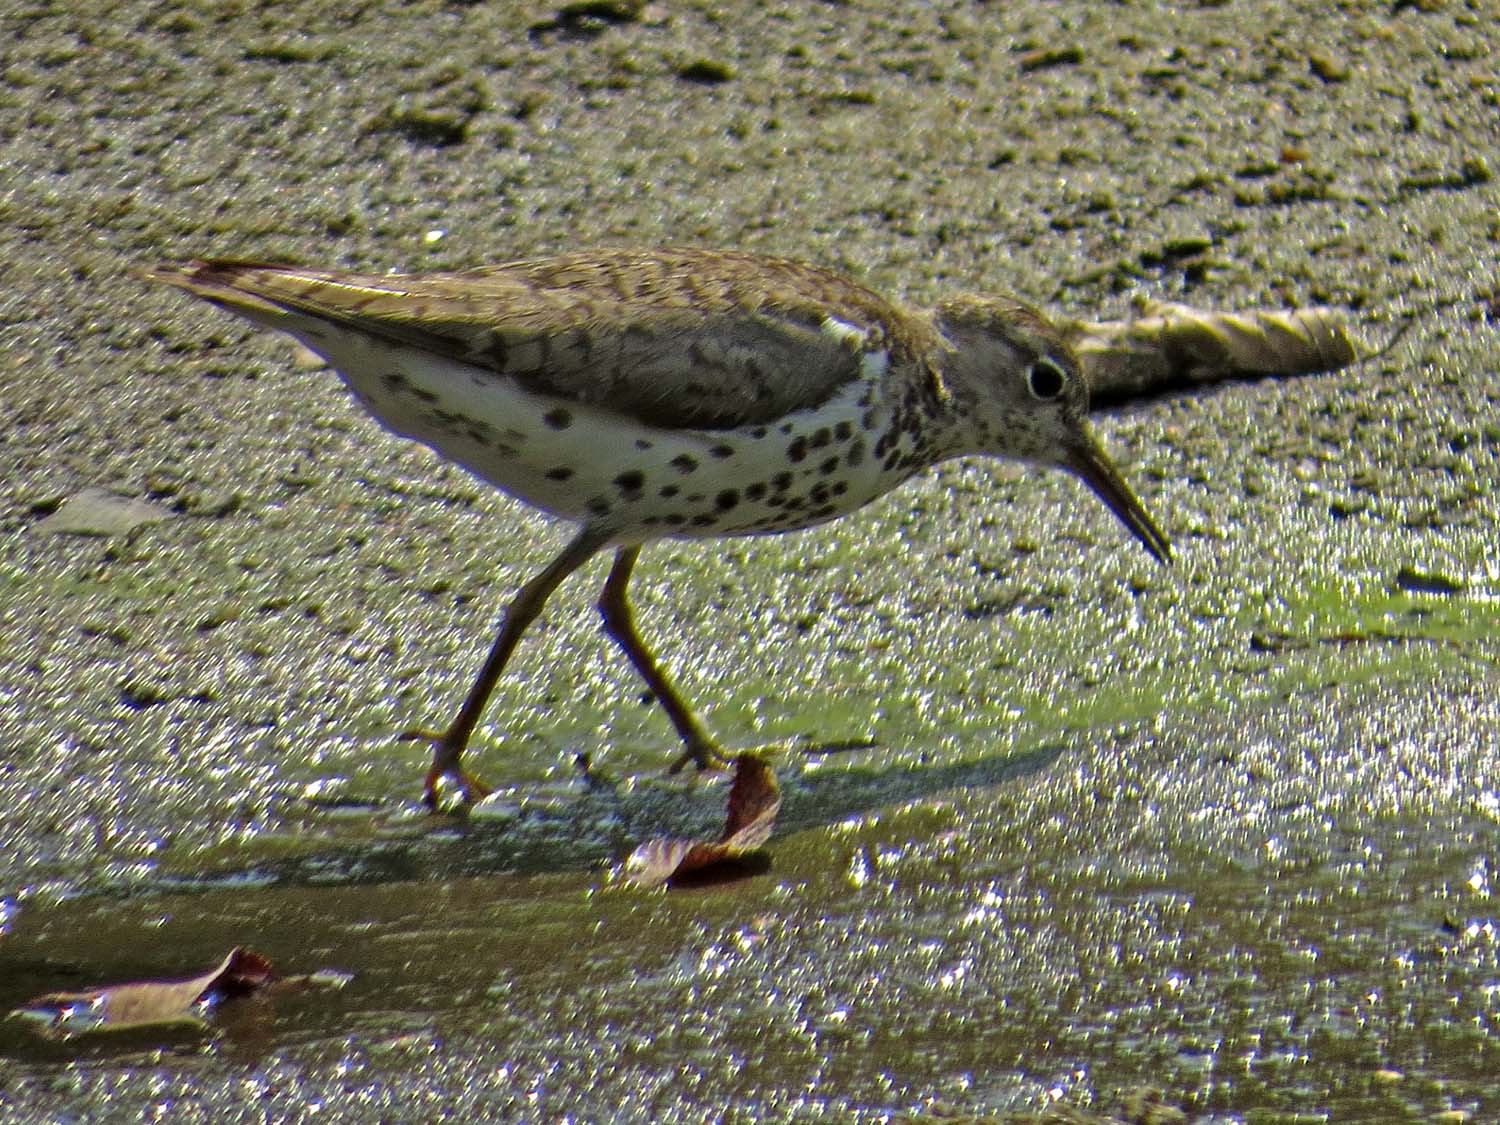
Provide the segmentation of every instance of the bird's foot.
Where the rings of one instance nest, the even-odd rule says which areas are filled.
[[[466,808],[482,800],[493,792],[493,788],[476,776],[456,767],[444,768],[434,766],[427,774],[424,783],[423,803],[432,812],[439,811],[441,804],[440,787],[445,780],[450,781],[458,788],[460,804]]]
[[[464,746],[453,744],[444,733],[421,729],[412,729],[399,734],[400,741],[420,741],[429,743],[433,748],[433,763],[424,780],[423,803],[431,812],[438,812],[440,805],[440,787],[445,780],[451,782],[457,787],[460,801],[466,807],[483,799],[493,792],[493,788],[477,777],[462,769],[460,763]]]
[[[710,742],[704,741],[689,744],[684,753],[675,760],[669,769],[669,773],[676,774],[688,765],[693,764],[699,772],[723,770],[729,763],[730,758]]]

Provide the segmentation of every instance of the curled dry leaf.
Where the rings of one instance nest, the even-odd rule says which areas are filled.
[[[1341,313],[1325,307],[1233,313],[1196,310],[1182,305],[1146,302],[1139,317],[1130,321],[1093,323],[1076,321],[1063,326],[1064,334],[1080,358],[1095,399],[1106,402],[1159,393],[1181,387],[1256,376],[1287,376],[1337,371],[1361,357]]]
[[[251,994],[269,985],[277,977],[269,960],[247,948],[236,947],[215,968],[199,976],[183,980],[133,982],[74,992],[53,993],[35,998],[13,1014],[35,1021],[41,1034],[51,1038],[68,1038],[87,1033],[179,1024],[203,1026],[205,1015],[221,1000]]]
[[[770,836],[782,800],[773,771],[761,756],[747,752],[735,758],[735,774],[729,794],[725,829],[718,842],[658,838],[641,845],[624,862],[624,877],[636,886],[653,887],[667,882],[677,886],[689,881],[696,883],[726,881],[755,870],[749,856],[763,845]]]

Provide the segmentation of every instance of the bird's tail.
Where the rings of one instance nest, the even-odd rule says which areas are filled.
[[[166,262],[151,268],[133,271],[139,279],[167,284],[261,324],[280,328],[289,313],[285,307],[258,294],[245,278],[256,271],[274,270],[278,267],[253,262],[227,259],[196,260],[182,262]]]

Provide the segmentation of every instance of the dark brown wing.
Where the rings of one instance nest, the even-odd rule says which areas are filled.
[[[858,375],[863,352],[885,348],[897,363],[938,342],[930,322],[829,271],[781,259],[692,249],[582,253],[510,263],[468,272],[424,275],[365,275],[228,261],[210,261],[163,267],[148,275],[295,335],[298,317],[312,318],[446,356],[507,377],[539,393],[604,407],[656,426],[714,429],[762,423],[824,402]],[[831,320],[850,326],[863,335],[838,330]]]

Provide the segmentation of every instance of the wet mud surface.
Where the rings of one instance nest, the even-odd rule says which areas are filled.
[[[0,1110],[11,1120],[263,1119],[726,1120],[1486,1120],[1500,1114],[1496,570],[1496,58],[1483,5],[587,5],[119,5],[21,6],[0,14],[0,837],[0,1004],[110,981],[195,974],[243,943],[290,972],[347,971],[347,987],[223,1009],[208,1030],[46,1042],[19,1020],[0,1022]],[[835,526],[786,538],[648,548],[634,588],[644,631],[729,748],[772,745],[785,797],[765,874],[725,888],[649,893],[621,885],[611,867],[644,838],[722,824],[724,781],[665,778],[672,731],[594,626],[592,570],[564,590],[500,687],[476,739],[475,767],[502,792],[472,818],[428,818],[416,804],[425,752],[392,736],[457,706],[507,594],[558,550],[565,532],[378,427],[283,343],[129,276],[157,259],[216,254],[364,268],[445,269],[587,245],[728,246],[813,260],[920,303],[957,290],[1006,290],[1071,317],[1122,318],[1138,295],[1226,309],[1331,304],[1373,344],[1415,319],[1396,349],[1346,372],[1111,405],[1095,424],[1126,476],[1174,541],[1176,565],[1158,569],[1075,482],[1000,464],[954,462]],[[78,535],[48,524],[91,488],[131,499],[110,534]],[[816,756],[807,745],[853,740],[873,747]]]

